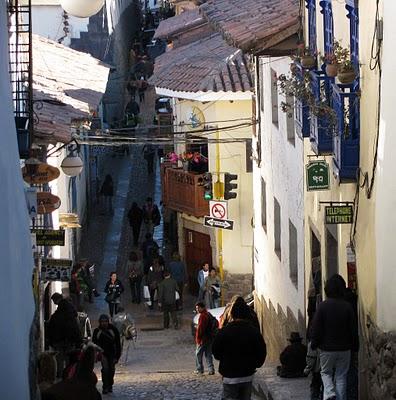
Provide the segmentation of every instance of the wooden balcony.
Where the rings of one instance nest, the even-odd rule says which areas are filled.
[[[209,202],[204,199],[204,190],[202,186],[199,186],[199,182],[202,175],[185,171],[181,168],[173,168],[164,163],[161,167],[163,204],[170,209],[198,217],[209,215]]]

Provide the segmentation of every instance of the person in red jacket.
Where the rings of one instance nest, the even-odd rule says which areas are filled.
[[[197,302],[196,305],[196,310],[199,314],[199,318],[198,325],[196,332],[195,340],[196,344],[196,368],[195,373],[203,375],[204,371],[203,360],[203,355],[205,354],[207,365],[209,371],[209,375],[214,375],[214,368],[212,352],[212,348],[213,338],[210,331],[210,325],[209,327],[210,318],[209,314],[203,302]]]

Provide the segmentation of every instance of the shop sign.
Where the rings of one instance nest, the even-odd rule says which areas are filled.
[[[35,229],[31,231],[36,234],[36,242],[37,246],[64,246],[65,244],[65,231],[63,230],[38,229]]]
[[[44,214],[51,213],[60,207],[61,203],[61,201],[59,197],[52,194],[53,193],[47,192],[38,192],[37,195],[38,210],[38,214]]]
[[[323,161],[310,161],[306,166],[307,191],[322,190],[329,190],[329,166],[327,162]]]
[[[29,173],[26,167],[22,167],[22,173],[24,181],[30,184],[44,184],[56,179],[60,176],[60,171],[58,168],[45,163],[43,163],[38,165],[36,170],[34,174]]]
[[[37,188],[33,187],[28,187],[30,188],[25,188],[25,195],[29,217],[34,219],[37,215]]]
[[[41,282],[54,281],[70,281],[71,279],[72,260],[68,259],[53,259],[50,258],[42,260],[41,271]]]
[[[336,206],[330,205],[325,207],[325,224],[351,224],[353,221],[353,205],[334,205]]]

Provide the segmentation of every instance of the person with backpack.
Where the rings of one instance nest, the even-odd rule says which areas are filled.
[[[102,314],[99,318],[99,326],[94,331],[92,341],[103,350],[102,358],[101,360],[102,368],[101,372],[102,374],[103,394],[111,393],[113,389],[115,370],[115,366],[118,362],[121,355],[121,344],[119,331],[114,325],[110,324],[109,318],[106,314]]]
[[[199,301],[196,305],[196,310],[199,314],[199,318],[195,336],[196,348],[195,357],[196,355],[196,369],[194,373],[202,375],[204,373],[203,356],[205,354],[209,375],[213,375],[215,374],[212,352],[212,344],[218,329],[218,320],[208,312],[204,303]]]
[[[261,367],[264,363],[266,356],[266,346],[263,337],[260,332],[250,321],[250,313],[248,307],[239,302],[234,304],[231,310],[232,321],[220,330],[218,332],[213,341],[213,355],[219,362],[219,371],[223,378],[223,400],[246,400],[251,398],[252,386],[253,378],[257,368]]]

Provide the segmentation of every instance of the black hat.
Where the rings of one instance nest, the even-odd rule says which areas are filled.
[[[290,336],[291,337],[287,340],[293,343],[294,342],[299,342],[303,340],[300,336],[299,332],[291,332]]]
[[[101,314],[99,318],[99,322],[102,321],[108,321],[109,323],[109,319],[110,320],[108,315],[104,314],[103,314],[102,315]]]

